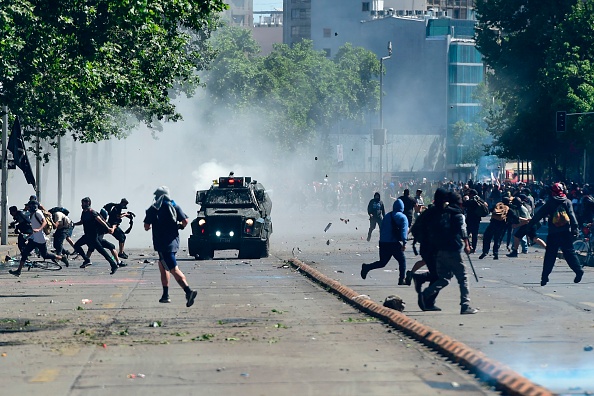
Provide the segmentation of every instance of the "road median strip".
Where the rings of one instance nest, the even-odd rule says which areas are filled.
[[[314,268],[295,258],[287,260],[295,268],[322,285],[336,293],[353,305],[369,314],[385,321],[394,327],[450,359],[468,370],[475,375],[482,381],[509,395],[520,396],[551,396],[555,394],[543,387],[538,385],[499,362],[489,358],[481,352],[475,350],[466,345],[419,322],[408,317],[402,313],[379,304],[335,280],[330,278]]]

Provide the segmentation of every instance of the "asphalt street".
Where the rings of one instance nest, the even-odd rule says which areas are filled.
[[[2,394],[38,395],[42,393],[54,395],[158,395],[173,391],[181,395],[359,395],[363,394],[449,395],[461,392],[468,395],[497,394],[458,366],[375,319],[363,314],[290,268],[282,257],[288,245],[279,241],[277,251],[268,259],[246,261],[237,259],[235,252],[218,253],[213,261],[196,261],[180,253],[180,265],[192,286],[200,291],[194,307],[186,308],[182,290],[172,284],[170,304],[158,304],[161,290],[154,252],[147,250],[130,250],[129,265],[110,276],[108,263],[96,256],[93,266],[79,269],[80,259],[60,271],[48,272],[33,268],[17,278],[7,273],[9,262],[0,267],[2,310],[0,317]],[[290,238],[292,244],[304,242]]]
[[[535,248],[515,259],[472,256],[480,281],[471,280],[471,303],[481,311],[475,315],[459,315],[459,292],[455,282],[444,290],[437,301],[443,312],[422,312],[417,306],[413,287],[397,286],[397,262],[390,262],[385,269],[372,271],[366,280],[360,279],[360,264],[377,260],[377,230],[371,242],[366,242],[367,221],[365,215],[332,213],[308,217],[288,217],[276,222],[271,244],[271,258],[259,260],[238,260],[234,251],[216,253],[214,261],[196,261],[180,252],[180,266],[200,293],[194,307],[186,308],[181,289],[171,285],[172,304],[158,304],[161,290],[154,254],[150,250],[132,249],[129,265],[110,277],[108,264],[96,256],[94,265],[84,270],[78,268],[79,261],[57,273],[33,269],[17,279],[7,273],[10,263],[0,266],[2,312],[0,316],[2,380],[5,391],[26,394],[159,394],[172,388],[181,394],[223,394],[261,395],[290,393],[311,395],[390,394],[496,394],[458,366],[375,319],[359,312],[288,266],[286,260],[295,256],[319,271],[379,303],[393,293],[406,300],[405,314],[470,346],[559,394],[586,394],[594,391],[594,353],[589,347],[593,343],[594,271],[588,267],[582,283],[573,285],[573,275],[562,259],[558,261],[548,286],[539,286],[543,250]],[[409,269],[416,259],[411,251],[406,252]]]

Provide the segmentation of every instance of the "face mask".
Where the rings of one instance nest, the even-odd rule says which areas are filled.
[[[85,202],[86,203],[82,203],[81,206],[83,210],[90,208],[90,204]]]

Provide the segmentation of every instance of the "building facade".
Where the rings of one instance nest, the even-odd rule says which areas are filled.
[[[359,130],[340,134],[336,144],[353,146],[367,135],[364,172],[377,172],[380,168],[379,161],[382,157],[381,168],[394,175],[415,173],[434,178],[443,177],[462,179],[469,177],[474,170],[474,165],[461,163],[465,147],[452,139],[453,124],[460,120],[470,123],[475,122],[481,107],[472,95],[484,77],[482,58],[474,46],[474,20],[445,17],[446,11],[435,9],[437,1],[381,1],[341,0],[339,8],[332,0],[285,0],[285,15],[284,32],[285,42],[290,44],[304,38],[312,39],[315,49],[323,51],[330,57],[334,56],[340,47],[346,43],[365,48],[375,53],[379,58],[388,56],[387,42],[391,42],[392,56],[383,62],[385,73],[383,79],[383,125],[387,130],[387,145],[373,146],[371,134],[374,128],[379,128],[379,115],[370,115],[370,123]],[[358,151],[345,149],[343,169],[351,173],[350,164],[360,170],[361,159],[349,160],[348,155]],[[466,17],[472,14],[472,9],[465,1],[459,1],[455,9],[446,10]]]

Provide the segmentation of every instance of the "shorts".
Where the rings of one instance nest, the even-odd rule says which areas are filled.
[[[125,242],[126,238],[126,234],[123,231],[119,226],[117,226],[114,231],[112,235],[117,241],[121,243]]]
[[[522,239],[525,235],[526,236],[531,239],[533,239],[537,237],[536,233],[537,229],[537,227],[536,226],[530,227],[526,224],[518,228],[514,234],[514,236],[518,238],[518,239]]]
[[[172,270],[177,266],[176,257],[175,258],[176,252],[158,252],[159,258],[161,262],[167,270],[171,271]]]

